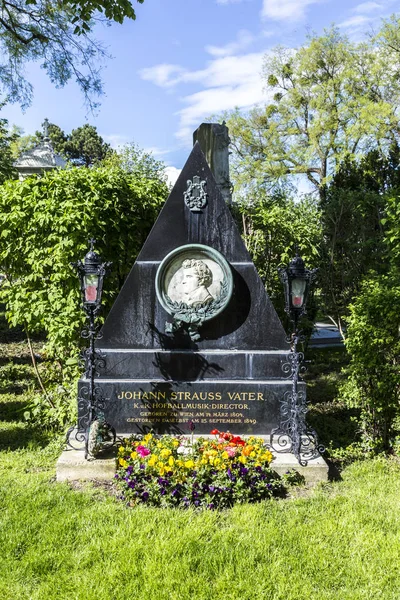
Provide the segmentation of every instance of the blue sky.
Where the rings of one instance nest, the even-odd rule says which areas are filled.
[[[321,32],[334,23],[355,40],[379,28],[382,19],[399,10],[398,0],[376,0],[363,2],[350,0],[145,0],[143,5],[135,5],[138,20],[110,27],[97,27],[95,36],[104,43],[114,58],[106,63],[103,75],[106,94],[96,115],[88,114],[77,86],[72,83],[62,89],[55,89],[37,63],[28,66],[27,75],[34,87],[34,101],[24,114],[17,105],[8,105],[1,112],[11,123],[23,126],[25,133],[32,133],[39,128],[45,117],[68,132],[86,122],[95,125],[104,139],[114,145],[133,141],[167,163],[172,173],[183,166],[191,147],[192,133],[205,118],[236,106],[246,109],[265,100],[260,74],[264,55],[277,45],[296,47],[303,44],[309,31]]]

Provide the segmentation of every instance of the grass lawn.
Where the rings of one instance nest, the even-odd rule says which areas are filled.
[[[39,431],[33,430],[21,421],[24,404],[24,386],[34,385],[24,342],[14,342],[0,356],[0,489],[0,599],[5,600],[96,600],[150,599],[241,600],[347,600],[400,599],[400,462],[395,458],[355,462],[342,471],[342,480],[321,486],[310,492],[284,500],[273,500],[254,505],[242,505],[223,512],[141,508],[128,509],[106,489],[93,485],[72,486],[55,482],[55,462],[62,446],[61,439],[48,439]]]

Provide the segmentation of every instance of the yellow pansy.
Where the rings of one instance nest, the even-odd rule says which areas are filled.
[[[163,465],[159,470],[160,477],[161,475],[162,477],[165,473],[165,468]]]
[[[256,452],[254,451],[253,450],[250,454],[251,459],[252,458],[255,458],[256,456]]]
[[[225,451],[224,451],[221,456],[223,456],[221,457],[225,460],[229,458],[229,454]]]
[[[214,465],[217,466],[221,464],[221,459],[217,457],[214,460]]]
[[[158,457],[156,455],[152,455],[149,460],[148,463],[149,466],[153,467],[157,463]]]
[[[273,457],[270,451],[265,451],[265,453],[259,457],[261,461],[262,460],[267,462],[271,462]]]
[[[177,447],[181,444],[180,443],[178,440],[174,439],[173,442],[173,446],[175,447]]]
[[[149,433],[145,435],[143,439],[143,441],[148,442],[153,437],[151,433]]]
[[[189,469],[194,468],[195,464],[194,464],[193,460],[186,460],[184,464],[185,468]]]
[[[165,466],[163,462],[158,462],[157,465],[158,468],[160,469],[164,467]]]
[[[171,450],[169,449],[165,449],[165,448],[161,450],[160,455],[161,457],[165,459],[169,457],[171,454]]]
[[[135,460],[136,458],[137,460],[138,456],[137,452],[132,452],[130,456],[131,456],[131,458]]]
[[[119,462],[120,466],[121,466],[125,468],[129,465],[128,464],[126,460],[121,457],[120,459],[119,457]]]
[[[174,461],[175,463],[173,456],[170,456],[168,462],[168,463],[171,467],[174,466]]]
[[[238,460],[243,464],[246,464],[247,460],[246,456],[241,455]]]
[[[123,446],[120,446],[118,450],[119,455],[120,454],[122,454],[126,451],[125,450]]]

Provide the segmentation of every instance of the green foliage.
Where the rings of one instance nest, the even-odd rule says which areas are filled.
[[[278,46],[273,54],[266,57],[263,76],[273,100],[271,104],[254,109],[246,115],[237,111],[225,116],[233,143],[234,163],[233,175],[235,185],[244,188],[258,185],[272,186],[297,176],[306,177],[322,198],[325,186],[344,160],[351,158],[358,160],[366,151],[391,142],[398,132],[397,110],[399,91],[398,83],[387,71],[387,57],[379,48],[382,43],[381,38],[360,44],[353,44],[333,26],[321,36],[310,36],[308,44],[296,51]]]
[[[381,259],[385,254],[384,231],[384,218],[389,190],[399,187],[399,147],[394,145],[387,156],[377,151],[371,151],[359,162],[347,160],[343,162],[324,193],[320,206],[323,234],[321,242],[321,269],[319,280],[322,290],[322,309],[337,325],[343,334],[343,319],[348,313],[348,306],[357,295],[363,279],[371,269],[377,272],[387,272],[388,264]]]
[[[113,155],[114,152],[110,145],[104,142],[103,138],[99,135],[95,126],[87,124],[72,130],[71,134],[67,134],[57,125],[49,122],[48,129],[50,141],[55,152],[70,160],[72,165],[90,167]],[[17,138],[13,146],[13,153],[16,157],[24,151],[32,149],[43,141],[44,135],[42,131],[36,131],[34,135],[23,136],[20,132],[15,137]],[[145,172],[139,166],[137,170],[138,176],[144,176]]]
[[[7,315],[11,325],[21,324],[30,332],[45,330],[47,337],[47,354],[59,360],[62,378],[76,371],[76,364],[68,365],[67,359],[76,355],[76,345],[83,322],[77,277],[70,263],[84,256],[88,249],[88,239],[93,236],[97,241],[96,248],[105,260],[113,262],[111,273],[105,281],[104,302],[106,313],[119,290],[156,217],[168,189],[163,181],[130,175],[118,167],[102,167],[90,169],[73,168],[51,172],[39,178],[33,177],[21,182],[9,181],[0,190],[0,265],[7,278],[1,289],[2,298],[7,304]]]
[[[64,136],[63,140],[59,134],[59,139],[55,140],[55,134],[52,139],[55,151],[67,157],[75,165],[88,167],[100,162],[113,153],[111,146],[103,141],[103,139],[98,133],[96,127],[86,124],[74,130],[68,136]],[[143,171],[139,174],[144,175]]]
[[[258,271],[275,306],[282,312],[283,297],[282,286],[278,274],[278,267],[288,263],[293,258],[296,245],[309,268],[315,267],[318,262],[319,246],[321,235],[320,214],[315,202],[310,198],[304,198],[299,203],[287,198],[277,195],[262,198],[253,204],[243,202],[235,205],[236,219],[243,235],[247,247],[254,261]]]
[[[166,165],[161,161],[156,160],[152,154],[141,149],[134,143],[128,143],[114,152],[108,153],[104,161],[104,165],[114,166],[118,166],[128,173],[142,177],[146,177],[152,179],[166,179],[164,171]]]
[[[7,180],[16,176],[16,171],[13,165],[14,158],[12,150],[12,146],[18,136],[17,132],[14,130],[9,131],[7,119],[0,119],[0,184]],[[0,104],[0,108],[4,105]]]
[[[1,0],[0,45],[3,57],[0,66],[1,73],[0,82],[3,91],[11,102],[19,102],[25,108],[31,103],[33,87],[26,79],[24,71],[25,64],[31,61],[39,61],[53,83],[58,87],[63,87],[72,77],[76,81],[90,107],[96,106],[92,98],[102,93],[102,83],[100,75],[100,65],[106,54],[102,46],[91,37],[96,21],[101,21],[122,23],[125,18],[135,19],[135,12],[130,0],[75,0],[71,2],[50,0],[6,0]],[[141,3],[145,0],[137,0]]]
[[[400,413],[399,397],[400,387],[400,335],[400,282],[398,278],[383,276],[381,277],[372,277],[364,281],[357,299],[350,306],[350,315],[347,320],[348,328],[346,342],[346,348],[351,358],[348,370],[348,381],[343,385],[342,395],[348,406],[362,409],[359,423],[362,430],[364,441],[370,448],[389,450],[395,434],[395,422]]]
[[[392,190],[392,194],[389,193],[386,199],[385,215],[382,221],[385,228],[385,242],[387,250],[385,257],[385,259],[390,266],[393,272],[400,273],[400,200],[399,196],[400,188],[400,184],[397,190]]]

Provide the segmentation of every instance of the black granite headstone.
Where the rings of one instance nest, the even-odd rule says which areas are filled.
[[[214,428],[242,434],[267,434],[279,424],[280,403],[285,393],[290,391],[289,371],[285,368],[288,358],[288,346],[284,330],[268,296],[197,142],[105,322],[98,348],[104,355],[104,363],[96,383],[100,395],[105,399],[105,419],[120,433],[146,432],[152,429],[157,432],[187,433],[189,422],[194,424],[196,433],[208,434]],[[169,334],[165,324],[172,319],[157,299],[155,286],[156,274],[159,266],[168,253],[188,244],[201,244],[219,252],[230,265],[233,279],[233,293],[228,305],[218,316],[204,322],[199,329],[200,338],[194,341],[185,328]],[[191,210],[183,198],[189,184],[196,177],[205,182],[206,204],[198,211]],[[80,393],[78,426],[84,428],[87,423],[87,403]],[[78,389],[83,389],[87,382],[82,378]]]

